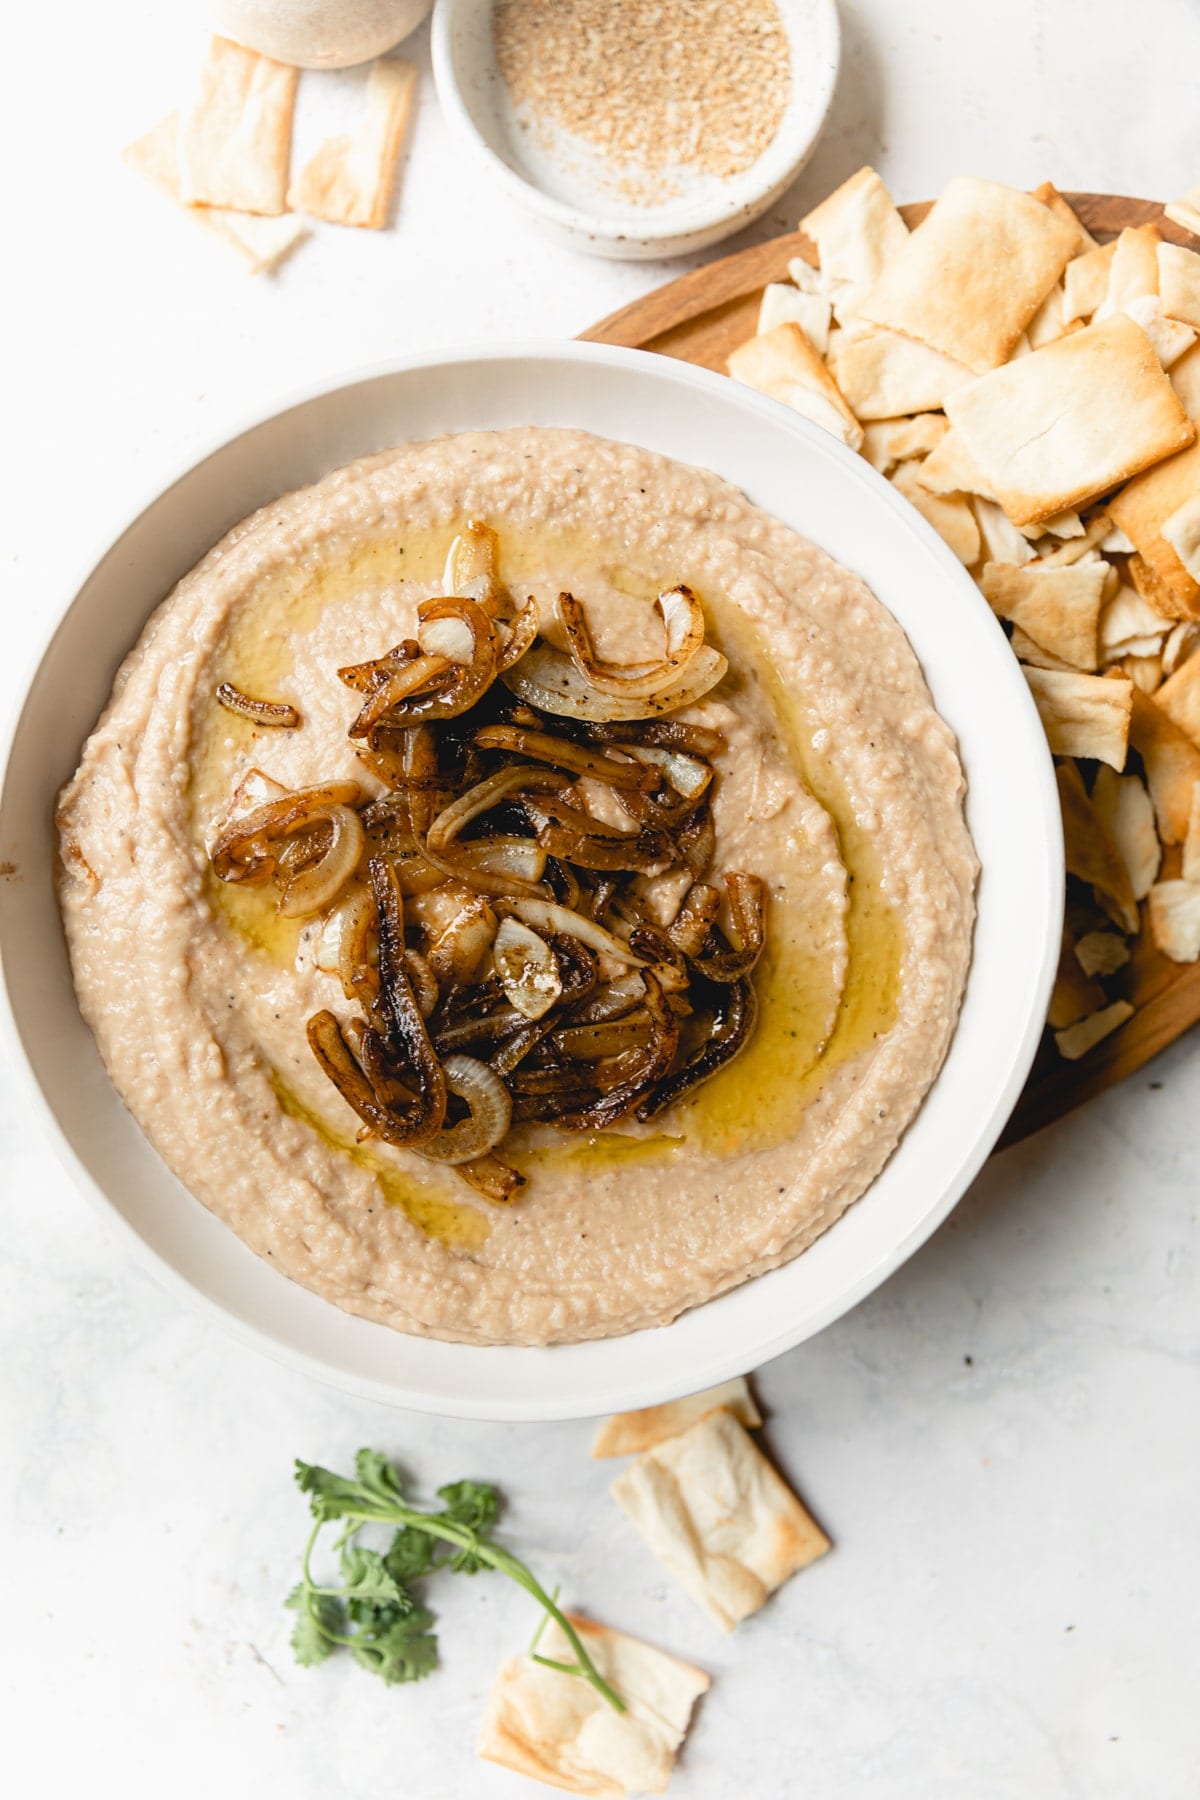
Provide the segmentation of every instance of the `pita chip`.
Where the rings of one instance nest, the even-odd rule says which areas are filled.
[[[1064,287],[1060,281],[1052,288],[1030,321],[1025,334],[1026,340],[1031,351],[1055,340],[1074,327],[1067,322],[1064,315],[1065,295]]]
[[[947,395],[971,382],[971,371],[910,338],[894,332],[856,325],[852,330],[837,334],[830,342],[830,364],[837,382],[856,415],[864,421],[887,419],[940,409]]]
[[[1161,615],[1132,587],[1120,583],[1111,599],[1107,599],[1100,618],[1099,649],[1104,661],[1113,661],[1125,654],[1150,654],[1159,649],[1166,624]]]
[[[1130,303],[1142,297],[1158,294],[1158,271],[1157,250],[1162,238],[1154,225],[1124,228],[1117,239],[1109,273],[1109,280],[1105,297],[1095,315],[1097,320],[1102,320],[1126,309]]]
[[[1133,1016],[1135,1008],[1125,1000],[1118,1000],[1063,1030],[1055,1032],[1055,1039],[1060,1055],[1066,1060],[1073,1061],[1079,1059]]]
[[[1156,692],[1156,703],[1200,751],[1200,657],[1194,656],[1181,664]]]
[[[1105,566],[1084,564],[1047,570],[1036,566],[1019,568],[989,562],[980,573],[979,584],[994,612],[1016,625],[1048,651],[1076,670],[1095,671],[1098,660],[1098,628],[1106,581]]]
[[[1004,363],[1078,246],[1078,230],[1029,194],[967,176],[950,182],[927,216],[886,268],[859,308],[862,318],[915,338],[981,374]]]
[[[1184,879],[1190,882],[1200,882],[1200,782],[1193,790],[1187,830],[1183,845],[1181,864],[1181,872]]]
[[[299,70],[273,61],[223,37],[212,38],[192,106],[181,118],[179,130],[180,195],[185,203],[209,205],[255,214],[278,215],[285,211],[294,106]]]
[[[948,429],[948,423],[940,412],[928,412],[909,417],[870,422],[864,429],[863,456],[886,475],[896,463],[923,458],[934,448]]]
[[[1063,306],[1064,324],[1091,319],[1105,301],[1109,286],[1111,268],[1116,252],[1116,240],[1088,251],[1068,262],[1062,277],[1064,293]]]
[[[982,553],[986,562],[1020,567],[1032,561],[1035,555],[1033,547],[1018,529],[1013,526],[999,506],[979,495],[973,495],[970,501],[979,529],[982,545]]]
[[[965,566],[970,567],[980,558],[980,532],[968,500],[964,495],[936,495],[924,486],[920,478],[921,463],[905,462],[898,467],[891,478],[893,484],[926,520]]]
[[[269,217],[211,206],[197,207],[183,207],[188,216],[235,249],[246,260],[252,273],[268,272],[277,266],[309,233],[307,226],[292,216]],[[180,199],[178,152],[178,116],[171,114],[122,152],[124,161],[178,203]]]
[[[732,1414],[718,1409],[682,1434],[648,1451],[627,1468],[612,1486],[612,1493],[654,1553],[724,1631],[759,1608],[778,1585],[830,1549],[830,1542]]]
[[[1031,191],[1032,197],[1046,206],[1058,217],[1068,224],[1075,231],[1077,248],[1075,254],[1084,254],[1096,247],[1096,241],[1052,182],[1046,181]]]
[[[668,1439],[679,1435],[716,1408],[726,1408],[746,1427],[759,1427],[762,1420],[745,1377],[738,1377],[702,1392],[654,1407],[612,1416],[600,1423],[590,1451],[594,1459],[640,1453]]]
[[[1069,932],[1063,930],[1060,957],[1047,1014],[1047,1023],[1055,1029],[1068,1027],[1103,1006],[1105,999],[1104,991],[1094,979],[1084,973],[1075,953],[1075,946]]]
[[[1166,315],[1159,295],[1147,295],[1129,302],[1123,311],[1145,330],[1164,369],[1170,369],[1197,340],[1197,333],[1192,327]]]
[[[1090,977],[1113,975],[1130,961],[1130,951],[1127,941],[1116,933],[1105,931],[1095,931],[1084,934],[1075,945],[1076,958],[1085,974]]]
[[[932,492],[943,493],[967,492],[996,503],[996,498],[980,468],[970,454],[961,435],[950,428],[926,459],[922,468],[922,481]]]
[[[1101,562],[1096,545],[1113,529],[1103,514],[1089,520],[1082,537],[1059,542],[1053,550],[1044,550],[1039,559],[1040,565],[1046,567],[1068,566],[1082,561]]]
[[[781,323],[792,322],[798,324],[820,355],[824,356],[828,348],[831,316],[831,306],[828,298],[804,292],[788,283],[769,283],[764,290],[758,318],[757,334],[762,335]]]
[[[1143,782],[1137,775],[1122,776],[1107,766],[1100,766],[1091,793],[1091,808],[1114,845],[1126,869],[1133,898],[1138,901],[1144,899],[1159,872],[1162,852],[1155,826],[1154,808]]]
[[[1200,236],[1200,183],[1180,199],[1167,205],[1163,210],[1166,218],[1194,235]]]
[[[1039,669],[1070,671],[1073,666],[1045,649],[1019,627],[1013,627],[1009,640],[1011,650],[1021,663]]]
[[[944,410],[1011,520],[1018,526],[1037,523],[1094,498],[1193,441],[1196,432],[1143,330],[1122,314],[1064,338],[949,395]]]
[[[1200,254],[1186,248],[1162,241],[1157,248],[1159,291],[1163,311],[1166,316],[1200,330]]]
[[[1147,914],[1152,937],[1158,949],[1171,960],[1180,963],[1194,963],[1200,960],[1200,883],[1184,879],[1173,879],[1156,884],[1150,891],[1147,903]]]
[[[818,268],[803,255],[788,260],[788,275],[791,282],[803,292],[827,298],[821,274]]]
[[[1132,683],[1125,679],[1025,667],[1024,671],[1054,755],[1089,758],[1102,761],[1120,771],[1125,763],[1132,702]]]
[[[1129,575],[1141,593],[1168,619],[1200,619],[1200,584],[1163,533],[1165,525],[1200,492],[1200,441],[1146,470],[1112,497],[1107,506],[1111,518],[1135,545],[1137,557],[1130,560]]]
[[[1200,487],[1197,492],[1163,522],[1161,533],[1193,580],[1200,581]]]
[[[786,322],[750,340],[731,353],[726,367],[733,378],[791,407],[856,450],[862,446],[863,429],[816,350],[796,322]]]
[[[626,1710],[619,1714],[588,1682],[538,1661],[530,1652],[502,1666],[486,1701],[477,1748],[479,1757],[569,1793],[614,1800],[631,1793],[659,1794],[665,1791],[696,1700],[711,1686],[709,1677],[702,1671],[621,1632],[574,1615],[567,1615],[598,1671],[623,1700]],[[550,1621],[538,1639],[537,1656],[570,1664],[575,1653],[557,1621]]]
[[[1138,930],[1138,912],[1127,869],[1116,846],[1093,806],[1076,764],[1069,762],[1057,765],[1056,773],[1062,814],[1067,872],[1092,887],[1098,901],[1124,932],[1131,935]]]
[[[865,166],[801,220],[801,228],[818,248],[822,276],[835,286],[834,308],[841,324],[855,316],[862,299],[872,288],[890,261],[903,249],[909,238],[909,231],[878,174]]]
[[[1164,675],[1169,675],[1200,648],[1200,621],[1182,621],[1173,626],[1168,634],[1163,647],[1162,656]]]
[[[379,230],[386,225],[398,157],[411,114],[416,82],[415,66],[393,58],[373,62],[367,81],[365,110],[354,133],[327,139],[300,171],[288,193],[288,202],[293,208],[331,222]]]
[[[1157,700],[1134,689],[1129,742],[1141,756],[1162,842],[1169,845],[1183,842],[1187,834],[1195,785],[1200,778],[1200,751],[1158,705]]]

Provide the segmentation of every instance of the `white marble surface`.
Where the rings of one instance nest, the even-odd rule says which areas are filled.
[[[439,1598],[446,1667],[422,1689],[385,1690],[354,1669],[296,1670],[280,1608],[304,1533],[304,1506],[288,1485],[293,1455],[344,1462],[361,1441],[381,1444],[432,1483],[471,1472],[504,1484],[513,1536],[573,1601],[700,1661],[716,1676],[672,1791],[683,1800],[1190,1800],[1200,1789],[1197,1489],[1200,1472],[1200,1260],[1197,1251],[1199,1041],[1180,1045],[1125,1089],[994,1163],[933,1242],[865,1306],[761,1376],[771,1446],[837,1540],[837,1549],[730,1639],[718,1638],[629,1535],[606,1494],[608,1468],[587,1462],[588,1426],[490,1428],[416,1418],[347,1399],[259,1359],[176,1305],[119,1253],[31,1131],[9,1071],[0,1068],[0,1306],[4,1628],[0,1636],[5,1770],[13,1793],[336,1800],[501,1800],[537,1790],[473,1761],[472,1740],[490,1671],[530,1630],[527,1602],[484,1576]],[[195,12],[149,0],[76,1],[6,16],[0,118],[6,144],[4,458],[18,502],[5,510],[2,709],[81,556],[156,477],[231,414],[335,366],[467,338],[571,333],[673,271],[591,263],[549,245],[466,169],[445,137],[427,78],[394,232],[319,235],[277,281],[257,282],[119,166],[117,148],[175,100],[195,59]],[[1167,197],[1200,179],[1200,15],[1190,0],[961,7],[956,0],[856,0],[843,6],[848,56],[831,128],[807,176],[759,232],[790,226],[804,203],[871,158],[903,200],[930,194],[955,171]]]

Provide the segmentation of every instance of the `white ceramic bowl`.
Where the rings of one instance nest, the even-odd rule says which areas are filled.
[[[118,533],[68,604],[36,671],[15,726],[0,803],[0,858],[16,863],[20,879],[0,883],[0,950],[9,1010],[5,1034],[33,1074],[32,1101],[81,1185],[157,1272],[259,1347],[348,1388],[422,1410],[490,1418],[557,1418],[649,1404],[758,1366],[835,1320],[908,1257],[948,1213],[990,1151],[1025,1079],[1042,1026],[1060,937],[1064,869],[1056,794],[1043,733],[1019,668],[981,595],[937,536],[867,463],[787,409],[707,371],[633,350],[570,343],[425,355],[315,391],[255,419],[170,482]],[[926,670],[937,705],[957,733],[969,781],[969,819],[983,867],[974,955],[961,1019],[946,1063],[920,1114],[871,1190],[804,1255],[659,1329],[598,1342],[550,1348],[478,1348],[406,1337],[338,1311],[258,1260],[169,1173],[111,1089],[94,1042],[77,1009],[53,892],[53,802],[106,698],[116,669],[155,604],[225,530],[260,505],[357,456],[404,440],[521,423],[576,426],[712,468],[864,577],[904,626]]]
[[[580,250],[612,258],[631,260],[680,255],[712,246],[761,216],[801,172],[816,145],[832,104],[840,58],[840,33],[836,0],[776,0],[792,52],[792,91],[786,113],[771,144],[750,168],[727,181],[706,177],[684,182],[682,193],[651,207],[624,200],[585,166],[579,155],[547,152],[518,124],[495,60],[492,38],[493,0],[436,0],[432,31],[433,68],[438,95],[448,123],[487,174],[536,217],[552,234]]]

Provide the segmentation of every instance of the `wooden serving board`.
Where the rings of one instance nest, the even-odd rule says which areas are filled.
[[[690,272],[606,318],[580,335],[587,340],[649,350],[723,372],[728,354],[754,333],[762,289],[767,282],[786,279],[788,261],[800,255],[815,263],[814,247],[801,231],[747,249]],[[1126,1024],[1077,1063],[1063,1062],[1047,1034],[1029,1079],[1000,1142],[1001,1147],[1018,1141],[1136,1071],[1200,1019],[1200,965],[1178,966],[1159,954],[1142,934],[1128,968],[1110,984],[1113,997],[1127,997],[1138,1010]],[[1199,250],[1200,242],[1164,218],[1162,206],[1150,201],[1105,194],[1068,193],[1064,196],[1093,235],[1103,242],[1127,226],[1155,222],[1168,240]],[[930,202],[900,208],[910,228],[925,218]]]

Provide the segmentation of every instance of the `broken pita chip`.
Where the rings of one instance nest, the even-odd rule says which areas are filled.
[[[724,1631],[761,1606],[773,1590],[830,1548],[830,1541],[731,1413],[717,1410],[686,1431],[640,1456],[613,1484],[612,1493],[653,1552]]]
[[[1076,256],[1097,248],[1096,242],[1076,213],[1051,181],[1047,181],[1031,190],[1031,196],[1046,206],[1059,218],[1068,224],[1076,234]]]
[[[977,494],[971,497],[971,504],[980,533],[985,562],[1020,567],[1032,561],[1035,555],[1033,547],[997,504]]]
[[[1074,1061],[1080,1059],[1097,1044],[1124,1024],[1134,1013],[1134,1007],[1126,1001],[1118,1000],[1063,1030],[1055,1032],[1055,1041],[1060,1054],[1065,1060]]]
[[[1130,578],[1151,604],[1168,619],[1200,618],[1200,585],[1163,534],[1163,526],[1200,491],[1200,441],[1148,469],[1116,493],[1107,504],[1109,515],[1135,545],[1137,556],[1127,565]]]
[[[1113,932],[1096,931],[1085,934],[1075,945],[1075,955],[1084,973],[1089,977],[1110,976],[1126,965],[1130,959],[1129,947],[1125,938]]]
[[[1183,843],[1181,870],[1183,878],[1190,882],[1200,882],[1200,782],[1193,789],[1187,829]]]
[[[986,564],[980,574],[979,585],[996,614],[1018,626],[1045,649],[1076,670],[1095,671],[1098,660],[1098,629],[1107,573],[1102,565],[1078,565],[1052,569],[1037,567],[1016,568],[1002,564]]]
[[[1131,586],[1120,584],[1111,599],[1106,599],[1101,616],[1099,631],[1099,647],[1101,655],[1106,661],[1113,661],[1125,653],[1147,654],[1159,648],[1166,623],[1152,606]],[[1149,639],[1156,640],[1146,648]]]
[[[1185,410],[1193,421],[1200,424],[1200,341],[1175,363],[1169,375],[1172,386]]]
[[[1174,879],[1158,883],[1150,890],[1147,902],[1147,913],[1151,934],[1156,947],[1171,960],[1184,965],[1200,961],[1200,883],[1184,879]]]
[[[1164,311],[1161,299],[1156,295],[1147,295],[1128,303],[1123,312],[1144,329],[1164,370],[1170,369],[1197,340],[1196,331],[1191,327],[1167,316]]]
[[[1200,622],[1182,621],[1172,627],[1164,643],[1162,657],[1164,675],[1169,675],[1200,648]]]
[[[932,491],[938,493],[969,493],[996,503],[996,498],[980,468],[970,454],[962,437],[951,428],[927,458],[922,469],[922,481]]]
[[[1082,538],[1069,539],[1058,543],[1054,549],[1045,549],[1039,557],[1039,565],[1045,567],[1055,567],[1070,566],[1082,561],[1096,563],[1102,560],[1098,555],[1097,544],[1112,529],[1105,516],[1101,515],[1090,520],[1086,527]]]
[[[1200,658],[1192,657],[1182,663],[1157,691],[1156,704],[1200,751]]]
[[[940,412],[926,412],[913,417],[873,421],[865,426],[862,453],[885,476],[897,463],[924,457],[934,448],[948,429],[948,423]]]
[[[1095,315],[1097,322],[1126,309],[1131,302],[1158,293],[1158,272],[1157,249],[1161,241],[1160,234],[1152,224],[1125,228],[1117,238],[1109,272],[1109,281],[1105,296]]]
[[[331,222],[372,229],[382,229],[386,224],[399,154],[411,114],[416,81],[415,66],[393,58],[373,62],[367,81],[365,110],[354,133],[327,139],[298,173],[287,197],[292,208]]]
[[[551,1619],[539,1636],[536,1656],[531,1652],[504,1664],[486,1700],[477,1747],[478,1756],[529,1778],[578,1795],[610,1797],[614,1800],[631,1793],[659,1794],[665,1791],[696,1700],[711,1686],[709,1677],[702,1671],[631,1636],[570,1613],[566,1615],[603,1679],[620,1695],[626,1710],[619,1714],[589,1682],[546,1663],[572,1664],[576,1653],[558,1623]]]
[[[859,308],[862,318],[911,336],[980,374],[1003,365],[1077,247],[1077,230],[1026,193],[970,177],[952,180],[919,226],[888,265]]]
[[[856,450],[862,446],[862,428],[819,355],[798,325],[788,321],[738,347],[728,358],[727,368],[733,378],[791,407]]]
[[[1047,651],[1018,627],[1014,627],[1009,638],[1010,647],[1020,662],[1034,668],[1070,671],[1072,666],[1052,653]]]
[[[179,196],[190,205],[211,205],[252,214],[277,215],[285,212],[294,106],[299,70],[273,61],[226,38],[214,37],[210,42],[194,102],[179,122]]]
[[[827,298],[825,288],[819,269],[802,255],[788,260],[788,275],[791,282],[803,292]]]
[[[1048,566],[1042,559],[1017,569],[998,564],[981,584],[994,609],[1071,668],[1089,673],[1098,667],[1098,624],[1112,569],[1101,560],[1081,559],[1073,564]]]
[[[908,229],[876,171],[864,166],[801,220],[801,228],[817,247],[822,275],[837,286],[834,305],[840,323],[855,317],[858,307],[892,259],[903,249],[909,238]]]
[[[1048,1009],[1047,1022],[1053,1029],[1064,1028],[1095,1011],[1105,1003],[1104,991],[1095,980],[1085,975],[1076,958],[1074,945],[1069,933],[1064,930],[1058,967]]]
[[[1130,936],[1138,930],[1138,913],[1127,869],[1116,846],[1092,804],[1075,763],[1058,764],[1056,773],[1063,823],[1066,866],[1067,872],[1089,885],[1105,912]]]
[[[1196,493],[1165,520],[1161,528],[1161,536],[1169,544],[1192,579],[1200,582],[1200,488]]]
[[[1163,676],[1161,654],[1136,655],[1126,653],[1115,666],[1144,693],[1153,695],[1161,684]]]
[[[1157,248],[1159,292],[1163,311],[1168,317],[1200,330],[1200,254],[1181,246],[1161,241]]]
[[[1038,523],[1101,494],[1192,442],[1196,433],[1142,328],[1120,314],[1066,337],[949,395],[944,406],[953,427],[1012,521],[1018,525]]]
[[[877,328],[855,326],[852,330],[836,334],[830,339],[829,355],[831,368],[848,402],[861,420],[882,420],[939,409],[948,394],[972,381],[971,371],[910,338]]]
[[[1064,292],[1063,309],[1064,324],[1091,320],[1105,300],[1108,290],[1112,263],[1116,253],[1116,240],[1078,256],[1066,265],[1062,279]]]
[[[965,566],[970,567],[980,558],[980,532],[969,503],[964,495],[937,495],[924,486],[920,478],[921,463],[907,462],[900,464],[891,478],[893,484],[926,520]]]
[[[1076,328],[1065,319],[1065,292],[1061,281],[1053,286],[1029,322],[1024,337],[1030,350],[1036,349],[1063,336],[1066,330]]]
[[[1200,184],[1178,200],[1167,205],[1163,210],[1166,218],[1194,235],[1200,236]]]
[[[1125,679],[1025,667],[1025,673],[1053,754],[1102,760],[1120,772],[1125,763],[1132,701],[1132,683]]]
[[[820,355],[824,356],[828,348],[831,314],[830,301],[822,296],[809,294],[787,283],[769,283],[764,290],[757,323],[757,335],[763,335],[778,325],[789,321],[798,324]]]
[[[271,217],[238,212],[216,207],[186,207],[181,208],[188,216],[238,251],[246,260],[253,274],[267,272],[276,267],[309,233],[307,226],[292,216]],[[178,203],[180,199],[178,157],[178,117],[172,113],[122,152],[124,162]]]
[[[1133,898],[1137,901],[1144,899],[1159,872],[1163,854],[1155,827],[1154,808],[1144,783],[1137,775],[1123,776],[1103,765],[1097,772],[1090,799],[1093,811],[1116,849],[1126,869]]]
[[[693,1395],[646,1409],[612,1416],[601,1423],[593,1441],[591,1452],[593,1459],[636,1454],[678,1435],[716,1408],[728,1410],[744,1425],[751,1428],[761,1426],[762,1420],[745,1377],[739,1377]]]
[[[1187,833],[1195,784],[1200,778],[1200,751],[1158,705],[1157,699],[1134,690],[1129,742],[1141,756],[1162,842],[1168,845],[1182,843]]]

